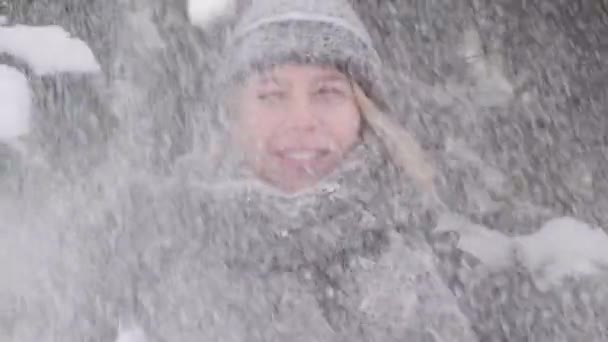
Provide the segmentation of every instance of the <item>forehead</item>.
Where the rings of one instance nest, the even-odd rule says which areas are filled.
[[[283,83],[288,84],[297,82],[298,83],[322,82],[331,81],[339,81],[348,82],[348,77],[334,67],[330,67],[309,65],[282,65],[256,74],[250,79],[256,83]]]

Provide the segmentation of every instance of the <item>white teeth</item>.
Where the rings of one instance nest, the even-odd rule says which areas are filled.
[[[289,152],[284,155],[287,158],[295,160],[302,160],[306,161],[307,160],[311,160],[317,158],[319,155],[319,153],[314,151],[295,151],[293,152]]]

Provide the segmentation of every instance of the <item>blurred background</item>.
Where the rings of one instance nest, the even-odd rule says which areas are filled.
[[[535,232],[548,218],[568,215],[608,230],[608,7],[608,0],[359,0],[354,3],[369,28],[385,62],[397,121],[412,131],[437,165],[441,195],[453,211],[467,213],[470,219],[509,235]],[[30,132],[18,138],[0,142],[0,236],[24,236],[20,241],[42,255],[53,253],[44,239],[53,231],[70,230],[65,221],[117,222],[119,215],[113,206],[121,200],[122,190],[133,180],[152,188],[163,178],[174,176],[178,160],[187,154],[206,162],[204,152],[216,137],[214,73],[220,61],[220,49],[224,32],[221,24],[206,32],[188,22],[186,1],[136,0],[1,0],[0,15],[7,25],[58,25],[90,46],[102,69],[94,74],[68,73],[37,75],[25,61],[9,53],[0,53],[0,63],[17,69],[27,76],[32,93]],[[27,240],[32,234],[40,238],[35,241]]]
[[[448,1],[444,0],[356,1],[356,6],[372,33],[390,72],[397,120],[412,130],[439,167],[446,199],[454,208],[480,214],[478,219],[495,228],[511,232],[538,227],[538,222],[527,221],[538,215],[571,214],[595,225],[608,226],[607,195],[608,93],[608,3],[600,0],[561,1],[491,0]],[[93,75],[64,73],[37,77],[19,58],[0,53],[1,61],[26,73],[34,95],[30,134],[19,139],[19,147],[0,144],[0,189],[3,202],[45,203],[46,197],[78,186],[83,196],[97,196],[132,177],[171,175],[176,159],[207,144],[213,135],[213,69],[218,65],[222,27],[205,32],[189,23],[185,1],[133,0],[60,0],[4,0],[0,8],[10,24],[59,25],[91,47],[103,70]],[[525,222],[512,222],[515,216]]]

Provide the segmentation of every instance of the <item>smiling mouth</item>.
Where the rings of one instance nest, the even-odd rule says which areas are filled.
[[[324,158],[331,152],[327,149],[294,149],[292,150],[286,150],[278,152],[277,154],[280,158],[294,161],[299,162],[309,162],[318,160]]]

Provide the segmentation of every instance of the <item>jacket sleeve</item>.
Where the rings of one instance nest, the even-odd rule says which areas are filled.
[[[409,239],[395,232],[390,234],[390,247],[377,262],[370,264],[367,270],[362,272],[358,278],[361,289],[361,301],[359,308],[364,314],[384,335],[376,339],[384,341],[434,341],[473,342],[477,340],[465,315],[460,311],[455,297],[444,283],[435,267],[435,258],[430,246],[419,238]]]

